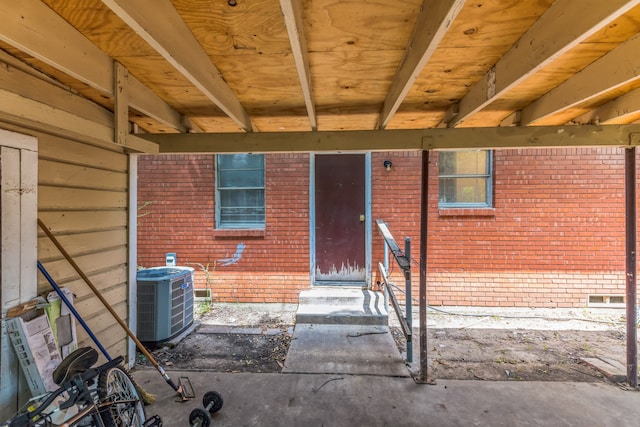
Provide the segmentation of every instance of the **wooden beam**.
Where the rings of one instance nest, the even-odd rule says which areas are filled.
[[[640,114],[640,89],[636,89],[611,101],[604,105],[581,116],[574,120],[577,124],[620,124],[629,123],[630,119]]]
[[[591,100],[607,92],[626,85],[640,79],[640,57],[638,53],[640,49],[640,33],[633,37],[588,66],[522,110],[522,125],[534,124],[538,121],[553,114]]]
[[[384,103],[381,114],[378,120],[377,129],[385,129],[396,112],[425,65],[429,60],[444,37],[449,27],[464,5],[465,0],[447,0],[431,1],[425,0],[422,5],[414,27],[413,34],[405,51],[404,56],[399,65]]]
[[[23,97],[18,94],[5,90],[0,90],[0,111],[18,118],[47,126],[63,129],[82,135],[87,135],[99,140],[113,142],[113,128],[78,116],[53,106],[41,103],[35,100]]]
[[[16,69],[9,69],[0,68],[0,122],[11,124],[87,143],[103,146],[114,145],[114,133],[113,116],[110,112],[102,111],[100,107],[85,99]],[[131,152],[158,153],[159,149],[157,144],[144,140],[128,133],[120,145]]]
[[[23,68],[18,69],[9,64],[0,67],[0,90],[4,90],[55,108],[107,127],[113,127],[113,113],[99,105],[74,93],[57,82],[51,80],[37,73],[33,73],[33,69]],[[0,62],[4,62],[5,58],[0,54]]]
[[[117,62],[114,62],[114,140],[115,144],[126,145],[127,134],[129,133],[129,114],[128,91],[128,79],[129,75],[128,71],[124,66]]]
[[[521,117],[521,113],[520,111],[516,111],[511,114],[501,121],[500,126],[501,127],[518,126],[520,125]]]
[[[113,97],[113,60],[51,9],[39,0],[22,0],[18,2],[10,0],[0,0],[0,21],[2,25],[0,36],[1,40],[27,53],[57,69],[108,95]],[[185,130],[180,121],[180,114],[174,110],[159,97],[132,75],[129,80],[131,107],[144,114],[179,131]]]
[[[170,0],[141,0],[133,2],[129,0],[102,0],[102,2],[149,44],[167,61],[171,64],[210,100],[242,128],[249,132],[254,130],[250,117],[231,89],[223,79],[220,72],[211,61],[209,57],[191,31],[176,10]]]
[[[280,0],[281,9],[283,14],[290,41],[292,52],[300,82],[311,127],[313,131],[317,130],[317,121],[311,83],[310,67],[309,62],[306,39],[304,33],[302,9],[302,2],[295,0]]]
[[[126,147],[128,151],[136,153],[155,154],[159,154],[159,148],[158,144],[152,142],[132,134],[127,134],[126,137],[125,147]]]
[[[614,0],[610,1],[594,0],[583,0],[581,1],[556,1],[502,58],[496,64],[483,79],[477,82],[460,102],[460,112],[453,122],[452,127],[461,124],[465,119],[483,109],[513,88],[540,70],[611,22],[639,4],[640,0]]]
[[[313,132],[239,133],[150,134],[139,134],[140,137],[159,144],[160,153],[259,153],[282,152],[316,152],[383,151],[477,149],[536,148],[594,146],[611,146],[628,147],[640,144],[640,125],[612,125],[604,126],[587,125],[583,126],[549,126],[533,127],[432,129],[410,130],[339,131]]]

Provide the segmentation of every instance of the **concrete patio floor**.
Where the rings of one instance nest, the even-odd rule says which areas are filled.
[[[189,426],[189,412],[202,405],[203,394],[212,390],[222,394],[224,402],[223,408],[212,416],[212,426],[346,426],[492,426],[576,426],[619,427],[640,425],[640,392],[621,389],[613,384],[597,383],[438,380],[435,385],[415,384],[388,333],[378,333],[388,327],[348,325],[296,325],[283,373],[223,373],[203,371],[168,371],[174,381],[183,376],[188,377],[196,393],[196,399],[176,403],[176,394],[155,369],[139,368],[133,371],[134,378],[146,391],[156,396],[156,402],[146,407],[148,415],[161,415],[165,426]]]
[[[417,384],[410,378],[363,375],[325,374],[276,374],[189,372],[168,372],[174,381],[181,376],[189,377],[197,395],[195,399],[183,403],[175,401],[176,395],[156,370],[148,369],[134,371],[133,377],[147,391],[156,395],[156,402],[146,407],[148,415],[161,415],[165,426],[189,426],[189,414],[195,407],[202,407],[202,397],[209,389],[223,394],[224,406],[212,418],[212,426],[499,426],[640,426],[640,393],[601,383],[507,382],[464,381],[442,380],[435,385]]]

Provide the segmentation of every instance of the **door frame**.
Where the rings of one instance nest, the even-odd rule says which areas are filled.
[[[372,205],[371,192],[372,185],[371,180],[371,153],[354,151],[348,154],[364,154],[365,170],[364,184],[365,198],[365,243],[364,247],[365,253],[365,278],[364,282],[353,282],[348,286],[358,286],[369,287],[372,275],[371,268],[372,225],[371,212]],[[335,152],[311,152],[309,158],[310,172],[309,187],[310,185],[309,197],[310,215],[309,213],[310,222],[310,282],[311,286],[330,286],[338,283],[326,282],[322,281],[316,284],[316,238],[315,227],[316,223],[315,210],[316,203],[315,198],[315,156],[325,154],[347,154],[337,151]]]

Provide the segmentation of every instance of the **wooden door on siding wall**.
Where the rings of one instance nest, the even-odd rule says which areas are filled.
[[[343,284],[347,285],[364,284],[366,279],[365,236],[365,154],[331,154],[331,155],[315,155],[315,284]]]

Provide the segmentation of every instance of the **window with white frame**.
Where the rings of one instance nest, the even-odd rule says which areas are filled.
[[[445,208],[449,207],[454,208],[460,207],[481,208],[492,206],[492,176],[493,172],[492,157],[492,150],[474,150],[472,151],[441,151],[438,158],[439,172],[439,207]]]
[[[265,224],[265,160],[263,154],[228,154],[226,155],[217,155],[216,178],[216,222],[218,228],[231,229],[243,229],[264,228]]]

